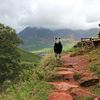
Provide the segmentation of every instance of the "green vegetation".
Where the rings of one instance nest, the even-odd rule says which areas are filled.
[[[25,51],[21,49],[18,49],[19,55],[20,53],[20,58],[21,62],[38,62],[40,58],[40,57],[33,53]]]
[[[0,82],[2,82],[2,84],[0,84],[0,100],[47,100],[47,98],[48,94],[52,91],[53,87],[52,86],[48,84],[48,81],[53,79],[55,71],[55,69],[58,65],[54,57],[50,54],[42,58],[41,62],[40,59],[41,58],[33,53],[28,52],[21,49],[18,49],[17,47],[21,41],[17,36],[14,30],[11,28],[7,26],[0,24],[0,62]]]
[[[43,53],[52,53],[53,52],[53,48],[46,48],[38,50],[34,51],[36,50],[32,51],[32,53],[36,54]],[[73,46],[75,43],[73,42],[74,43],[64,44],[63,47],[63,51],[64,53],[70,51]]]
[[[0,95],[0,99],[3,100],[47,100],[47,98],[48,94],[52,91],[53,87],[46,82],[51,81],[53,80],[55,75],[54,75],[56,67],[59,66],[57,62],[53,56],[52,54],[48,54],[47,56],[43,57],[38,65],[36,66],[31,65],[31,67],[27,64],[26,66],[26,64],[22,66],[22,70],[19,76],[20,76],[16,83],[10,82],[8,81],[10,80],[6,80],[2,87],[3,87],[3,89]]]
[[[48,84],[48,83],[44,81],[34,80],[29,80],[31,81],[19,82],[18,84],[14,84],[10,86],[8,87],[10,88],[8,88],[3,92],[2,93],[0,96],[0,100],[47,100],[47,97],[50,92],[51,90],[52,92],[52,86]]]
[[[74,79],[77,80],[79,80],[81,78],[81,74],[79,73],[75,73],[74,75]]]
[[[58,63],[52,54],[48,54],[47,56],[43,57],[43,58],[40,63],[38,69],[37,67],[35,73],[38,75],[36,77],[40,80],[52,81],[54,79],[55,75],[56,68],[62,64],[63,63]]]
[[[96,48],[98,49],[95,49],[89,53],[90,60],[89,69],[91,71],[94,73],[100,78],[100,58],[99,60],[100,56],[100,48]],[[98,95],[100,95],[100,83],[96,84],[96,85],[89,88],[91,92],[92,90],[92,93],[94,93]]]
[[[33,51],[33,53],[29,52],[23,50],[18,48],[18,47],[21,42],[21,41],[17,36],[15,30],[7,26],[0,24],[0,83],[1,81],[0,88],[1,92],[0,93],[0,100],[47,100],[47,97],[50,92],[52,92],[53,86],[47,83],[50,81],[58,80],[56,76],[55,75],[56,68],[63,65],[63,61],[61,60],[57,61],[53,55],[52,54],[51,55],[52,51],[50,48],[46,48],[42,50],[37,51]],[[81,49],[77,49],[72,48],[72,46],[75,44],[65,44],[67,45],[63,47],[64,53],[68,50],[73,53],[72,56],[80,55],[85,54],[89,54],[90,58],[90,65],[89,70],[94,72],[99,78],[100,76],[100,59],[97,58],[100,58],[100,49],[93,49],[93,51],[89,50]],[[89,88],[92,92],[99,95],[100,93],[100,85],[99,83],[94,86]],[[93,98],[89,97],[76,97],[73,99],[78,100],[93,100]],[[40,57],[35,54],[37,53],[51,53],[44,56],[40,61]],[[79,73],[76,73],[74,77],[76,79],[74,80],[79,80],[81,76]],[[71,48],[73,49],[69,50],[69,49]]]
[[[72,47],[72,48],[67,51],[67,52],[71,52],[71,56],[74,57],[75,56],[84,55],[87,51],[83,48],[76,48]]]
[[[93,93],[97,95],[100,95],[100,83],[96,84],[96,85],[89,88],[89,90]]]
[[[74,40],[72,43],[66,44],[64,45],[63,50],[65,52],[67,52],[71,50],[75,43]]]
[[[93,98],[91,97],[80,96],[78,97],[74,97],[74,100],[93,100]]]
[[[94,64],[96,65],[92,65],[90,68],[90,71],[94,72],[99,78],[100,76],[100,64]]]
[[[88,57],[89,61],[89,65],[87,66],[90,66],[86,69],[92,72],[98,77],[100,78],[100,58],[99,60],[100,56],[100,48],[96,48],[88,49],[84,50],[83,48],[83,51],[84,52],[80,52],[82,49],[80,48],[76,48],[78,49],[73,49],[71,50],[72,54],[75,54],[71,56],[84,55],[84,54],[88,55],[89,59]],[[93,93],[97,95],[100,95],[100,83],[97,84],[93,86],[89,87],[89,90]],[[79,100],[77,99],[81,100],[89,100],[87,99],[83,99],[83,97],[75,97],[78,98],[75,100]],[[79,77],[81,76],[76,74],[75,77],[77,78],[81,78]],[[88,99],[91,100],[93,99]]]
[[[92,51],[89,53],[90,61],[90,68],[89,66],[90,70],[90,71],[94,72],[99,78],[100,76],[100,58],[99,60],[100,56],[100,48],[96,49]]]
[[[36,54],[41,53],[49,53],[53,50],[50,48],[46,48],[38,50],[35,51],[35,50],[31,52]]]
[[[88,55],[89,59],[88,57],[89,61],[89,65],[87,66],[90,66],[86,69],[92,72],[98,77],[100,78],[100,58],[99,60],[100,56],[100,48],[85,49],[84,48],[80,49],[82,48],[75,48],[77,49],[74,48],[69,51],[73,53],[72,54],[71,56],[83,55],[87,54],[85,55]],[[93,86],[89,87],[89,89],[91,92],[92,93],[97,94],[95,95],[100,95],[100,83],[97,84]],[[79,97],[75,97],[76,99],[74,100],[94,100],[91,98]],[[80,75],[76,73],[76,76],[75,74],[74,78],[79,79],[80,77]]]
[[[88,55],[89,59],[88,57],[89,63],[88,67],[89,66],[88,68],[87,66],[87,70],[93,72],[96,76],[100,78],[100,58],[99,60],[100,56],[100,48],[90,48],[92,49],[88,48],[89,49],[83,48],[73,48],[69,50],[66,52],[71,52],[71,56],[86,55]],[[96,95],[100,95],[100,83],[97,84],[88,88],[91,92],[92,93]],[[93,100],[93,98],[91,97],[75,96],[74,99],[75,100]],[[76,80],[80,79],[80,75],[81,76],[79,73],[75,73],[74,77]]]
[[[73,48],[75,47],[71,48],[68,52],[71,52],[71,56],[73,57],[76,56],[83,55],[87,54],[93,50],[95,50],[95,48],[83,48],[85,47],[81,48],[80,47],[78,48]]]
[[[72,42],[75,38],[77,40],[81,38],[82,37],[91,37],[96,36],[96,35],[99,31],[99,29],[95,29],[83,30],[79,30],[63,29],[51,30],[47,28],[31,27],[27,27],[24,29],[18,34],[24,42],[24,43],[25,44],[20,46],[26,50],[32,51],[33,50],[38,50],[44,48],[49,48],[53,46],[53,43],[54,37],[58,37],[57,36],[61,37],[61,39],[64,45],[66,42],[67,44],[71,44],[71,40]]]
[[[9,80],[15,79],[15,75],[16,77],[20,71],[20,62],[19,64],[20,60],[20,55],[17,50],[17,46],[21,43],[21,41],[17,36],[15,30],[7,26],[5,26],[2,24],[0,24],[0,81],[1,83],[7,79],[11,79]]]

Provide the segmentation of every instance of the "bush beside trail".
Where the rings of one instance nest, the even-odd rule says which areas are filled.
[[[20,76],[17,82],[18,83],[10,83],[9,85],[7,81],[6,80],[4,86],[3,84],[3,89],[5,88],[5,90],[3,90],[1,95],[0,94],[0,99],[5,100],[29,100],[27,99],[32,100],[46,100],[48,95],[52,90],[53,88],[52,86],[48,84],[48,81],[52,81],[54,79],[55,75],[54,76],[55,72],[57,66],[58,68],[58,64],[57,62],[52,54],[48,54],[47,56],[43,57],[40,61],[40,63],[36,66],[28,64],[22,64],[23,70],[20,74],[19,76]]]

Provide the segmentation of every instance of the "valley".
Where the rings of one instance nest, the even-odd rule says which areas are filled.
[[[68,37],[60,39],[63,45],[62,59],[56,59],[54,53],[53,47],[54,43],[54,41],[51,43],[52,39],[51,41],[46,41],[49,39],[45,37],[45,36],[49,37],[48,36],[47,34],[38,41],[37,39],[40,38],[36,36],[36,39],[33,43],[33,39],[34,35],[30,39],[30,35],[29,37],[24,35],[27,41],[28,41],[32,40],[32,46],[37,46],[36,41],[40,46],[40,47],[36,49],[31,48],[25,49],[26,48],[22,49],[24,47],[20,47],[19,44],[22,43],[21,39],[19,38],[19,34],[16,34],[14,30],[11,28],[2,24],[1,25],[1,37],[0,54],[1,52],[0,59],[1,68],[0,83],[0,89],[1,91],[0,96],[0,100],[68,100],[99,100],[100,98],[100,58],[100,48],[98,44],[98,47],[92,46],[94,47],[80,46],[75,46],[79,40],[74,37],[74,39],[72,35]],[[31,42],[26,42],[30,44],[25,45],[25,47],[30,46]],[[41,44],[42,39],[44,41],[42,45]],[[51,47],[50,47],[46,45],[51,45]],[[54,35],[50,37],[52,38]],[[25,43],[23,40],[23,44]],[[96,35],[91,35],[94,36]],[[44,47],[41,46],[43,45]]]
[[[23,42],[20,47],[28,51],[34,51],[43,49],[48,48],[52,48],[55,40],[55,37],[60,37],[63,45],[65,46],[71,44],[75,43],[75,42],[80,40],[80,38],[93,37],[97,35],[99,31],[99,29],[97,28],[85,30],[78,30],[64,29],[60,29],[54,30],[46,28],[32,27],[26,27],[25,29],[18,33],[18,35],[23,41]]]

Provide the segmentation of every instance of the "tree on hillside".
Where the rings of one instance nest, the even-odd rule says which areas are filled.
[[[0,24],[0,81],[2,81],[2,82],[7,79],[13,79],[15,75],[16,76],[18,74],[20,66],[19,68],[19,63],[20,59],[19,61],[20,56],[17,50],[17,46],[21,43],[21,41],[16,34],[15,30],[7,26],[5,26],[2,24]]]

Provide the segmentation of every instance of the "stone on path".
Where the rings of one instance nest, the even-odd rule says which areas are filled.
[[[72,68],[67,68],[63,67],[59,67],[58,66],[57,71],[73,71],[74,73],[74,69]]]
[[[75,68],[73,67],[78,64],[74,63],[76,64],[72,63],[74,64],[70,63],[68,64],[64,64],[64,67],[67,68]]]
[[[99,82],[99,78],[97,77],[92,73],[85,73],[81,76],[83,77],[79,80],[80,85],[83,86],[88,87],[94,85]]]
[[[100,97],[96,97],[96,98],[93,99],[95,100],[100,100]]]
[[[71,95],[64,92],[54,92],[50,95],[49,96],[47,100],[73,100],[72,96]]]
[[[87,64],[88,66],[88,59],[85,59],[89,57],[87,56],[82,56],[70,57],[70,55],[66,55],[62,58],[64,59],[64,64],[61,68],[61,63],[60,66],[57,67],[55,75],[56,75],[57,79],[64,79],[62,83],[61,81],[63,80],[58,80],[61,82],[50,82],[48,83],[54,86],[54,91],[48,96],[47,100],[73,100],[73,97],[76,96],[90,96],[95,97],[94,100],[99,100],[99,97],[95,96],[95,94],[91,94],[91,92],[86,89],[87,88],[82,86],[90,86],[96,84],[98,81],[99,83],[99,80],[95,75],[90,73],[89,71],[87,74],[86,69]],[[81,75],[80,79],[78,81],[74,80],[75,71],[76,72],[81,74]],[[60,63],[60,61],[57,62]]]
[[[67,91],[73,88],[77,88],[79,86],[77,85],[69,84],[65,82],[51,82],[48,84],[52,84],[55,88],[57,90],[63,91]]]
[[[69,79],[72,79],[73,81],[74,76],[74,72],[70,71],[58,71],[56,74],[63,77],[63,78],[71,80]]]
[[[79,87],[80,88],[72,88],[70,92],[70,93],[75,95],[76,96],[91,96],[91,92],[88,91]]]

